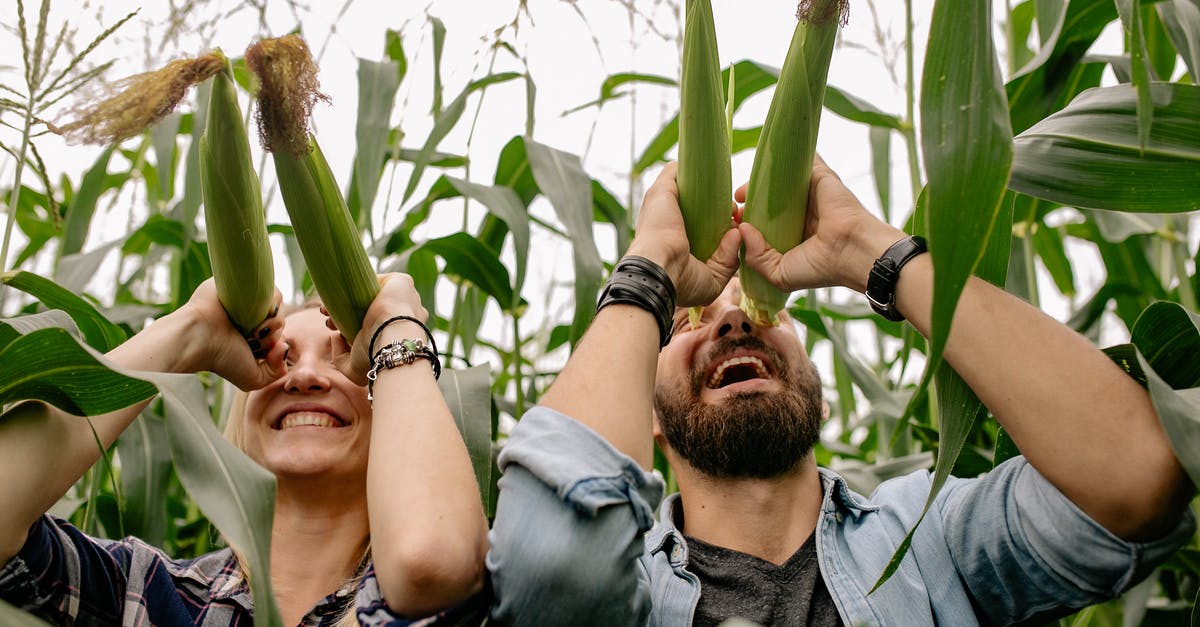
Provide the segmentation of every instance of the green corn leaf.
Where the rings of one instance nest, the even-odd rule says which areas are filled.
[[[181,114],[175,113],[167,116],[153,125],[150,129],[151,142],[155,157],[155,170],[159,184],[157,197],[153,199],[154,204],[164,203],[174,198],[175,171],[178,154],[176,140],[180,130]]]
[[[348,207],[359,228],[370,231],[372,210],[382,174],[382,170],[388,148],[391,115],[402,75],[399,64],[389,61],[376,62],[363,59],[358,59],[358,108],[355,134],[357,146],[353,164],[352,178],[356,194],[348,194],[350,200]]]
[[[579,157],[526,139],[525,145],[529,166],[537,185],[550,202],[571,239],[575,273],[575,312],[571,328],[571,345],[575,345],[590,323],[594,313],[591,303],[595,304],[601,283],[602,264],[592,233],[593,209],[590,180],[584,171]]]
[[[111,146],[102,151],[93,164],[84,175],[67,211],[63,227],[63,239],[59,248],[59,258],[82,251],[100,195],[109,188],[107,176],[108,165],[115,148]]]
[[[120,475],[126,533],[138,537],[153,546],[163,547],[167,531],[167,513],[163,497],[166,493],[171,471],[171,462],[168,436],[165,422],[151,412],[145,411],[119,436],[117,448],[120,459]]]
[[[1151,305],[1139,317],[1131,333],[1131,341],[1156,372],[1161,373],[1161,379],[1175,389],[1200,387],[1200,331],[1200,315],[1189,311],[1177,303],[1161,301]]]
[[[124,341],[127,337],[125,332],[106,318],[88,301],[48,279],[26,271],[14,270],[0,275],[0,281],[35,297],[48,309],[56,309],[64,311],[71,316],[91,347],[102,352],[107,352]]]
[[[936,378],[941,431],[940,452],[926,511],[947,478],[981,407],[973,394],[951,369],[942,367],[942,354],[959,296],[970,275],[979,268],[994,237],[1010,237],[997,231],[1011,231],[1011,201],[1004,203],[1005,186],[1012,160],[1012,137],[1007,104],[990,29],[991,2],[961,4],[949,0],[936,1],[923,74],[921,100],[922,118],[921,139],[928,176],[926,220],[927,236],[937,279],[934,286],[930,347],[924,382]],[[1009,247],[1006,238],[988,258],[985,272],[999,274],[1002,283]],[[889,562],[873,589],[877,589],[897,570],[920,520]]]
[[[484,89],[491,85],[509,81],[524,76],[514,72],[508,72],[489,75],[469,83],[457,97],[443,110],[436,111],[434,126],[413,165],[413,171],[410,177],[401,201],[406,203],[415,191],[422,175],[441,141],[450,133],[465,111],[468,98],[476,91]]]
[[[275,478],[234,446],[217,431],[210,417],[203,387],[195,376],[156,373],[150,377],[157,385],[163,397],[169,446],[176,471],[183,486],[225,538],[246,557],[254,602],[256,626],[279,627],[282,621],[272,593],[269,561],[275,492]]]
[[[1143,30],[1141,0],[1116,0],[1116,5],[1126,33],[1127,48],[1130,54],[1132,80],[1137,94],[1136,114],[1137,118],[1137,135],[1142,151],[1147,148],[1152,127],[1154,111],[1150,89],[1153,72],[1146,46],[1145,36]]]
[[[1085,71],[1079,62],[1106,26],[1118,17],[1113,0],[1055,0],[1048,2],[1038,0],[1038,18],[1039,30],[1043,38],[1043,46],[1036,56],[1009,81],[1006,87],[1010,109],[1012,127],[1015,133],[1023,131],[1065,105],[1078,89],[1081,76],[1075,75]]]
[[[514,295],[518,295],[523,286],[529,254],[530,236],[529,215],[521,200],[511,188],[497,186],[493,187],[475,184],[468,181],[447,176],[447,180],[459,193],[484,205],[491,214],[503,220],[512,234],[516,263],[516,271],[512,288]],[[517,303],[507,303],[506,307],[514,307]]]
[[[465,442],[479,486],[480,494],[489,518],[494,514],[494,503],[491,499],[492,486],[494,482],[492,471],[492,450],[493,430],[490,387],[490,374],[487,366],[476,366],[469,369],[444,371],[439,381],[439,386]]]
[[[1200,125],[1196,125],[1196,112],[1200,110],[1200,86],[1158,83],[1151,86],[1155,122],[1144,151],[1140,144],[1137,111],[1138,95],[1132,86],[1119,86],[1090,89],[1079,96],[1066,108],[1028,129],[1014,139],[1014,165],[1010,187],[1018,192],[1066,205],[1108,210],[1166,213],[1200,210]]]
[[[1172,43],[1182,57],[1195,84],[1200,74],[1200,0],[1165,0],[1156,4],[1159,15]]]
[[[50,627],[49,623],[46,622],[29,613],[23,611],[6,602],[0,600],[0,627]]]
[[[520,303],[516,301],[507,270],[500,260],[497,252],[489,248],[467,233],[459,233],[428,241],[421,245],[422,249],[433,253],[443,258],[446,263],[443,273],[463,279],[478,287],[496,300],[502,311],[511,313],[519,310]]]
[[[0,320],[0,327],[8,337],[0,340],[0,405],[26,400],[40,400],[75,415],[97,415],[117,410],[150,398],[155,392],[151,384],[113,371],[99,353],[89,347],[82,346],[66,329],[51,327],[20,334],[14,330],[14,319]]]
[[[631,92],[619,89],[623,86],[640,83],[663,86],[675,86],[679,83],[675,80],[666,76],[629,72],[623,72],[607,76],[601,84],[600,95],[596,99],[569,109],[563,112],[562,116],[570,115],[594,107],[600,107],[609,102],[628,96]]]
[[[212,89],[212,81],[205,81],[196,87],[196,104],[192,118],[191,138],[184,164],[183,194],[176,208],[182,222],[194,225],[202,204],[202,194],[199,167],[200,138],[204,135],[208,107]]]

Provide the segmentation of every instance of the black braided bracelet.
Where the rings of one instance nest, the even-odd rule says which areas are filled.
[[[430,348],[435,356],[438,354],[436,343],[430,330],[423,322],[411,316],[403,315],[398,315],[386,320],[377,327],[369,343],[368,354],[373,363],[376,355],[374,347],[377,340],[385,327],[394,322],[403,320],[412,322],[421,327],[428,339]]]
[[[608,305],[617,303],[634,305],[646,310],[654,315],[660,329],[660,350],[669,342],[671,335],[671,322],[675,308],[676,292],[672,281],[663,268],[654,262],[640,256],[630,255],[625,257],[617,263],[600,296],[597,307],[597,312]]]

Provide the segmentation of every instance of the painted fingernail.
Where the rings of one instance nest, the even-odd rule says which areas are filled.
[[[268,316],[269,317],[274,317],[277,315],[279,308],[279,304],[275,304],[271,310]]]
[[[257,352],[261,351],[262,347],[261,342],[257,339],[249,339],[248,344],[252,352]]]
[[[260,330],[258,334],[258,339],[264,339],[268,337],[272,333],[272,329],[269,327],[265,327]]]
[[[259,360],[265,359],[267,355],[267,350],[260,349],[253,352],[254,357]]]

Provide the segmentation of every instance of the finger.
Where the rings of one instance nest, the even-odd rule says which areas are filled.
[[[734,224],[741,224],[744,219],[744,206],[734,203],[733,212],[732,216]]]
[[[744,260],[747,265],[756,271],[774,285],[778,287],[777,278],[780,273],[780,265],[783,260],[783,255],[771,245],[757,228],[748,223],[742,223],[738,228],[745,246]]]
[[[736,228],[730,228],[722,237],[716,250],[706,264],[714,276],[723,287],[738,270],[740,264],[739,253],[742,243],[742,233]]]
[[[739,203],[743,203],[746,201],[748,190],[748,183],[744,183],[736,189],[734,196],[735,200]]]

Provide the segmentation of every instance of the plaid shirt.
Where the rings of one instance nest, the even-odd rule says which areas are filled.
[[[206,627],[251,627],[253,603],[249,587],[231,550],[227,548],[189,560],[172,560],[159,550],[133,537],[118,541],[97,539],[86,535],[63,520],[47,515],[34,524],[21,551],[0,569],[0,599],[58,625],[112,626],[195,625]],[[477,624],[487,613],[486,591],[459,605],[437,615],[413,621],[393,615],[383,601],[372,565],[354,590],[352,581],[317,603],[301,620],[299,627],[332,627],[352,601],[361,625],[374,627],[409,625],[424,627]]]

